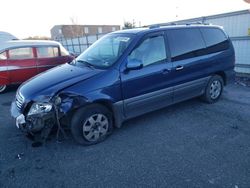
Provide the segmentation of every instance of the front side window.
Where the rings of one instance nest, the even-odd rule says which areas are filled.
[[[33,51],[31,47],[26,47],[24,48],[18,48],[9,50],[9,58],[12,59],[28,59],[33,58]]]
[[[120,34],[110,34],[103,37],[97,41],[81,54],[76,60],[76,62],[80,64],[78,65],[85,64],[89,64],[100,68],[104,68],[109,67],[114,64],[127,48],[132,40],[133,36],[134,35],[126,34],[128,35]]]
[[[161,62],[161,61],[166,59],[166,53],[164,37],[162,36],[154,36],[156,37],[151,37],[144,40],[137,48],[133,50],[131,54],[129,55],[128,60],[132,60],[134,59],[139,61],[142,62],[143,66],[147,66],[156,63]]]
[[[7,55],[6,52],[2,52],[1,54],[0,52],[0,60],[6,60],[7,59]]]
[[[58,57],[59,55],[58,47],[37,47],[37,57],[40,58],[47,58],[54,57]]]
[[[170,50],[171,51],[172,61],[182,60],[184,59],[196,57],[202,55],[205,48],[205,44],[202,37],[201,32],[197,29],[174,29],[168,31],[168,38]]]

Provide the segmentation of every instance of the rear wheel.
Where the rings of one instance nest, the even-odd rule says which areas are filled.
[[[2,92],[6,91],[7,86],[5,85],[0,85],[0,93],[4,93]]]
[[[74,114],[71,124],[71,131],[74,138],[79,144],[86,145],[90,145],[98,143],[102,141],[111,133],[113,129],[112,118],[112,114],[108,109],[101,105],[97,104],[93,104],[88,106],[87,106],[80,109]]]
[[[214,75],[209,81],[204,94],[202,97],[205,102],[210,103],[214,103],[218,101],[223,91],[223,87],[224,83],[222,77],[218,75]]]

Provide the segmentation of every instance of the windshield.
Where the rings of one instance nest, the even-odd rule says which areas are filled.
[[[61,45],[60,44],[61,56],[66,56],[70,55],[68,51]]]
[[[130,43],[132,39],[132,35],[116,34],[111,34],[103,37],[97,41],[92,45],[85,51],[76,59],[77,64],[85,64],[90,65],[94,67],[105,68],[109,67],[114,64],[123,53]]]

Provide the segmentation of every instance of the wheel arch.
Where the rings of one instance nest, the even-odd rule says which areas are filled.
[[[115,127],[120,128],[122,124],[124,118],[123,117],[123,102],[121,102],[113,103],[112,101],[105,99],[100,99],[96,100],[89,104],[99,104],[107,108],[112,114],[112,116],[114,124]]]
[[[227,79],[226,75],[224,71],[219,71],[214,74],[217,75],[218,75],[222,77],[224,84],[225,85],[227,85]]]

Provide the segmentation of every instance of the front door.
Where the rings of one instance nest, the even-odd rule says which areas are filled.
[[[121,72],[122,89],[124,101],[124,107],[126,118],[133,117],[147,112],[155,110],[172,103],[173,93],[173,89],[171,86],[171,74],[172,64],[168,61],[165,42],[165,38],[163,33],[155,33],[146,36],[142,39],[140,43],[130,54],[127,58],[126,63],[129,63],[129,61],[134,60],[143,64],[143,67],[137,70],[126,70]]]

